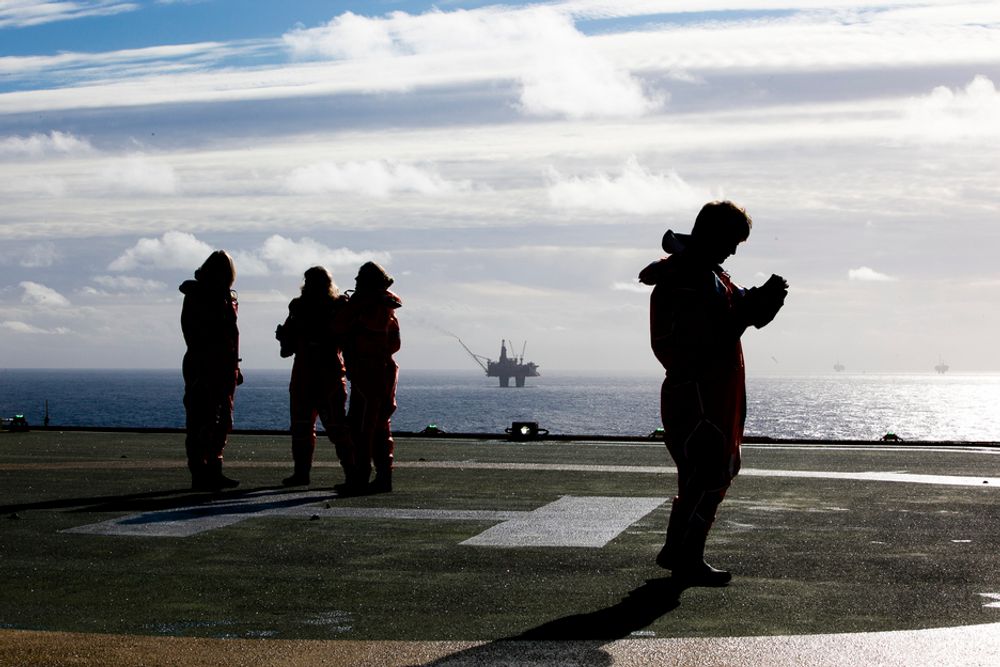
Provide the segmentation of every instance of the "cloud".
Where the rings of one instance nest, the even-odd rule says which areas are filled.
[[[47,307],[66,307],[70,305],[69,300],[55,290],[44,285],[30,281],[24,281],[19,284],[23,291],[22,302],[26,304]]]
[[[565,299],[567,295],[566,291],[535,286],[518,284],[501,280],[485,280],[476,282],[467,282],[455,286],[456,289],[474,296],[495,300],[494,303],[506,306],[511,303],[530,304],[536,307],[540,307],[555,300]]]
[[[271,274],[270,268],[257,252],[240,250],[231,253],[237,269],[238,276],[266,276]]]
[[[293,170],[286,179],[286,186],[292,192],[299,194],[318,194],[352,192],[383,199],[391,194],[409,192],[432,196],[449,194],[468,189],[472,186],[466,181],[460,182],[448,181],[432,170],[411,165],[382,160],[340,163],[323,162],[310,165]]]
[[[300,275],[310,266],[321,265],[331,269],[356,268],[368,260],[387,265],[391,260],[390,253],[374,251],[354,251],[347,248],[331,248],[311,238],[303,238],[298,241],[278,235],[271,235],[259,248],[232,250],[238,276],[266,276],[276,272],[283,275]],[[143,238],[112,262],[108,268],[112,271],[128,271],[142,268],[195,270],[214,249],[190,233],[170,231],[157,238]],[[152,291],[162,288],[161,282],[126,276],[99,276],[93,279],[98,285],[123,291]]]
[[[113,160],[102,172],[101,180],[105,187],[123,193],[137,195],[169,195],[177,192],[177,177],[173,167],[164,161],[140,155],[133,155],[128,157]]]
[[[211,246],[199,240],[193,235],[185,232],[170,231],[165,233],[159,238],[142,238],[135,245],[109,264],[109,271],[127,271],[139,268],[175,269],[196,269],[213,250]]]
[[[674,171],[663,173],[652,173],[640,165],[634,156],[628,159],[618,175],[598,174],[587,177],[565,177],[553,169],[549,173],[548,197],[551,205],[558,208],[645,214],[690,210],[698,207],[711,197],[707,191],[700,190],[688,184]]]
[[[70,329],[63,327],[58,327],[51,329],[47,329],[39,327],[20,321],[7,320],[0,322],[0,327],[16,333],[38,335],[62,335],[70,333]]]
[[[25,137],[16,135],[0,138],[0,158],[7,156],[36,158],[44,156],[57,155],[77,155],[90,153],[94,150],[88,140],[79,138],[70,133],[52,131],[47,134],[35,133]]]
[[[138,3],[115,0],[76,0],[70,1],[48,0],[16,0],[0,4],[0,28],[33,26],[47,23],[78,19],[96,16],[107,16],[139,9]]]
[[[391,259],[389,253],[372,251],[353,251],[347,248],[334,249],[307,237],[297,241],[278,235],[273,235],[266,240],[261,248],[256,254],[265,263],[284,275],[300,275],[309,267],[318,265],[325,266],[334,271],[346,268],[354,269],[368,261],[374,261],[384,265],[389,263]],[[343,278],[335,275],[335,280],[339,279],[341,283],[345,282]]]
[[[516,86],[520,95],[515,107],[528,114],[544,116],[631,118],[661,109],[664,95],[645,89],[643,83],[662,77],[712,81],[715,74],[863,71],[884,68],[899,72],[926,67],[965,67],[974,62],[991,69],[997,60],[995,26],[1000,19],[1000,4],[993,2],[944,3],[887,1],[874,9],[854,0],[771,5],[741,1],[708,7],[692,1],[674,3],[640,0],[621,4],[594,2],[549,3],[526,7],[495,6],[471,10],[432,11],[416,15],[396,12],[377,18],[345,13],[318,27],[293,29],[281,39],[173,45],[110,52],[0,58],[0,74],[12,74],[22,84],[0,97],[4,114],[50,110],[250,100],[466,86]],[[276,53],[326,61],[274,65]],[[612,19],[585,35],[573,20]],[[705,20],[669,20],[673,17],[708,10]],[[252,67],[219,67],[248,59],[272,64]],[[753,91],[766,97],[770,87]]]
[[[297,28],[283,36],[283,40],[292,53],[299,57],[330,57],[340,59],[351,59],[394,56],[400,55],[403,48],[394,37],[389,21],[364,17],[348,11],[319,28],[308,29],[303,27]]]
[[[615,291],[635,292],[636,293],[647,294],[650,292],[650,288],[637,282],[628,282],[620,281],[612,284],[611,289]]]
[[[286,294],[274,289],[266,290],[244,290],[239,291],[240,304],[256,303],[265,304],[287,304],[291,298]]]
[[[948,141],[963,138],[1000,136],[1000,94],[992,80],[979,74],[963,88],[954,89],[944,86],[936,87],[929,95],[909,100],[904,107],[908,130],[918,137],[940,141]]]
[[[20,81],[34,88],[40,75],[57,79],[61,85],[74,82],[107,82],[137,77],[143,77],[148,84],[153,75],[203,72],[205,67],[231,57],[250,57],[269,48],[267,42],[241,40],[229,43],[209,42],[158,45],[139,48],[100,52],[85,52],[63,51],[50,55],[0,56],[0,75],[11,81]]]
[[[852,281],[865,282],[892,282],[898,279],[882,273],[865,266],[848,270],[848,279]]]
[[[18,258],[18,262],[22,267],[29,268],[44,268],[52,266],[56,260],[60,258],[60,254],[51,242],[39,242],[29,246],[22,252]]]
[[[649,114],[662,108],[666,99],[665,95],[649,94],[640,82],[626,69],[591,45],[590,40],[577,30],[569,18],[550,12],[541,11],[539,20],[532,20],[535,40],[529,47],[530,55],[520,76],[521,92],[519,108],[529,116],[562,116],[573,119],[596,117],[615,118],[635,118]]]
[[[147,293],[160,291],[166,288],[165,283],[159,281],[132,276],[119,275],[113,276],[102,275],[93,277],[93,282],[105,290],[117,293],[132,293],[136,292],[141,293]]]
[[[317,28],[298,28],[286,34],[283,39],[293,54],[300,57],[357,60],[445,56],[454,63],[486,55],[494,61],[508,64],[505,71],[495,73],[498,78],[514,78],[521,88],[518,109],[529,115],[577,117],[638,117],[662,107],[663,97],[647,94],[638,80],[595,47],[590,39],[577,30],[570,15],[547,7],[516,9],[490,7],[482,9],[445,12],[436,9],[420,15],[394,12],[384,17],[368,18],[348,12]]]

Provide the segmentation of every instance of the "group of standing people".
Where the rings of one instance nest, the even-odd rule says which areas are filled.
[[[287,319],[276,330],[282,358],[294,356],[289,389],[293,473],[281,481],[284,486],[309,485],[316,442],[316,419],[320,420],[343,468],[345,481],[336,487],[341,495],[391,491],[394,442],[390,431],[399,369],[392,356],[400,349],[399,325],[394,313],[402,303],[389,289],[394,279],[373,261],[360,267],[352,294],[341,294],[328,270],[319,266],[306,270],[300,295],[289,303]],[[225,250],[214,251],[191,279],[179,286],[184,298],[181,320],[187,350],[183,361],[186,419],[186,450],[193,489],[214,491],[236,487],[239,483],[222,473],[223,451],[233,424],[234,390],[241,381],[236,293],[232,290],[236,274],[234,262]],[[350,400],[346,388],[350,380]]]
[[[749,236],[753,221],[743,208],[729,201],[714,201],[703,206],[689,235],[667,231],[661,244],[668,256],[645,267],[638,276],[641,283],[653,286],[650,304],[651,348],[666,372],[661,391],[661,414],[667,448],[677,467],[678,481],[663,546],[655,561],[688,585],[725,585],[731,573],[711,566],[704,559],[706,540],[727,490],[740,469],[746,409],[745,375],[741,336],[750,325],[759,328],[771,322],[784,303],[789,284],[774,274],[762,286],[746,289],[734,283],[722,265]],[[398,370],[392,356],[400,347],[399,327],[394,312],[402,303],[389,289],[394,280],[372,261],[360,268],[352,295],[341,295],[327,270],[317,266],[306,271],[301,295],[290,302],[288,317],[276,332],[283,357],[294,356],[289,392],[294,473],[282,481],[285,486],[309,485],[319,417],[335,447],[346,478],[338,490],[352,494],[390,491],[394,444],[390,428]],[[232,422],[233,394],[240,381],[235,272],[231,256],[216,250],[180,289],[185,296],[181,322],[188,347],[183,366],[187,417],[187,451],[193,489],[219,490],[239,484],[222,473],[222,453]],[[352,387],[347,411],[347,379]],[[368,482],[374,466],[375,480]]]

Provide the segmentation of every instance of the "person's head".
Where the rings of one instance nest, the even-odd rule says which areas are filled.
[[[224,250],[216,250],[210,254],[200,268],[195,271],[195,277],[198,281],[217,288],[230,289],[236,280],[236,271],[234,262],[231,256]]]
[[[393,284],[394,280],[383,268],[376,263],[369,261],[360,267],[356,280],[356,290],[361,291],[380,291],[385,290]]]
[[[752,227],[752,220],[743,208],[730,201],[713,201],[704,205],[697,217],[692,230],[690,242],[694,249],[706,258],[720,264],[728,257],[735,254],[737,246],[748,238]]]
[[[338,295],[338,289],[333,280],[329,272],[323,266],[314,266],[305,271],[304,276],[304,281],[301,290],[302,296],[329,296],[334,297]]]

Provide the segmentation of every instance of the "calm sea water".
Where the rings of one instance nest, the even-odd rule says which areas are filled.
[[[890,431],[907,440],[1000,441],[1000,375],[844,374],[815,376],[749,377],[747,434],[780,438],[875,439]],[[658,401],[660,378],[654,375],[595,375],[547,373],[542,377],[529,379],[527,388],[501,388],[478,372],[402,371],[394,429],[417,432],[432,422],[449,432],[500,433],[514,421],[535,421],[552,433],[578,435],[647,435],[659,425]],[[183,427],[182,384],[179,371],[36,370],[0,369],[0,417],[23,413],[31,424],[41,424],[47,400],[52,425],[130,427]],[[236,427],[247,429],[287,429],[288,372],[284,370],[251,370],[236,396]]]

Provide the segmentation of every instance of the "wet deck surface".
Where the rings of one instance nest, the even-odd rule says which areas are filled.
[[[652,442],[508,442],[497,440],[401,438],[393,494],[340,499],[331,487],[342,479],[329,447],[321,446],[311,488],[281,489],[276,482],[289,472],[287,439],[279,436],[234,435],[227,453],[227,472],[243,481],[239,490],[217,495],[188,491],[181,435],[47,432],[0,435],[0,552],[4,581],[0,618],[0,664],[474,665],[478,664],[993,665],[1000,654],[1000,512],[1000,449],[982,447],[747,445],[743,471],[730,492],[709,542],[710,561],[735,573],[726,589],[680,589],[652,562],[661,542],[675,479],[663,446]]]

